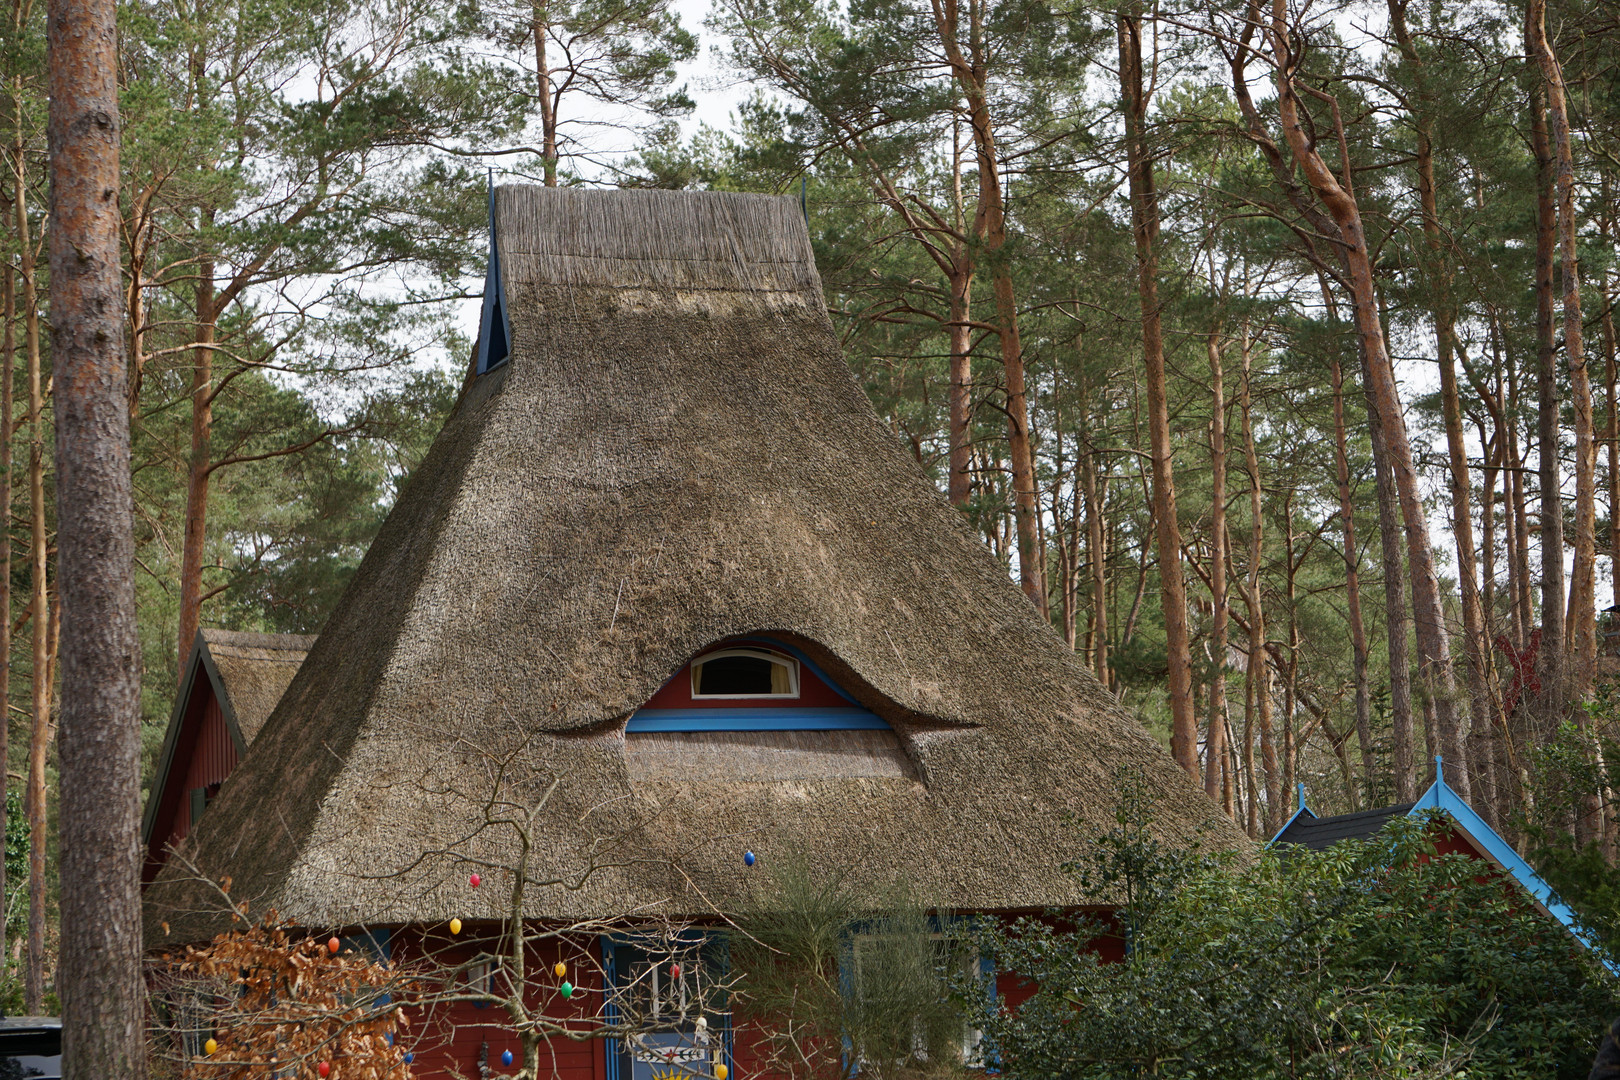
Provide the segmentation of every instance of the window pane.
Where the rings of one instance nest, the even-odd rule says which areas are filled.
[[[773,672],[779,666],[764,657],[734,656],[720,657],[706,661],[699,666],[698,691],[699,696],[720,695],[768,695],[774,693]]]

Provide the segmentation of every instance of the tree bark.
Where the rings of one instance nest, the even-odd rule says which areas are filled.
[[[1335,352],[1331,360],[1335,438],[1335,462],[1343,540],[1348,618],[1351,635],[1354,694],[1355,724],[1362,770],[1362,783],[1354,804],[1359,808],[1372,790],[1375,772],[1371,723],[1371,702],[1368,672],[1368,648],[1359,595],[1359,558],[1355,531],[1354,508],[1350,485],[1342,367]]]
[[[11,652],[12,648],[11,603],[13,467],[15,346],[15,278],[9,262],[0,271],[0,306],[3,310],[3,326],[0,330],[0,355],[4,365],[3,380],[0,384],[0,709],[9,715]],[[0,777],[0,845],[8,826],[8,804],[9,776]],[[9,763],[9,723],[0,719],[0,764]],[[9,897],[4,858],[0,856],[0,899]],[[0,919],[0,973],[5,972],[5,920]]]
[[[186,661],[199,628],[203,585],[202,577],[206,540],[207,515],[211,472],[211,449],[213,386],[212,365],[216,321],[219,313],[214,296],[214,264],[211,256],[199,259],[195,303],[196,320],[193,352],[191,438],[179,589],[177,677],[183,679]]]
[[[19,271],[23,286],[25,345],[29,391],[30,445],[29,449],[31,621],[31,721],[28,774],[24,802],[30,829],[28,946],[24,983],[25,1005],[36,1016],[43,1007],[46,912],[47,791],[45,773],[50,731],[50,706],[48,613],[48,540],[44,488],[44,387],[41,366],[35,250],[29,227],[26,193],[25,160],[19,151],[14,163],[14,205],[17,235],[20,246]]]
[[[1173,451],[1169,427],[1164,349],[1157,287],[1158,265],[1159,209],[1153,166],[1145,131],[1147,102],[1142,72],[1141,15],[1134,0],[1121,6],[1118,16],[1120,67],[1133,224],[1135,239],[1149,423],[1163,621],[1165,629],[1171,720],[1170,754],[1194,780],[1198,781],[1197,720],[1193,705],[1190,643],[1173,470]]]
[[[1035,473],[1030,428],[1025,369],[1011,265],[1003,253],[1008,238],[1004,192],[1001,183],[1001,162],[989,105],[989,68],[985,54],[983,0],[968,0],[969,50],[965,54],[959,41],[960,15],[958,0],[933,0],[932,10],[948,68],[966,100],[969,123],[974,142],[979,189],[973,228],[990,264],[1001,360],[1006,384],[1008,439],[1012,476],[1014,517],[1019,563],[1020,587],[1045,618],[1048,613],[1048,597],[1042,574]]]
[[[1540,0],[1529,0],[1526,21],[1526,45],[1533,66],[1531,98],[1531,145],[1537,164],[1536,187],[1537,201],[1535,269],[1537,349],[1538,419],[1537,431],[1540,496],[1541,608],[1541,636],[1537,663],[1541,670],[1542,700],[1538,703],[1544,738],[1551,736],[1563,716],[1565,670],[1563,524],[1559,454],[1559,389],[1557,384],[1553,270],[1556,245],[1556,207],[1553,196],[1554,160],[1547,129],[1545,81],[1539,75]]]
[[[1281,825],[1281,816],[1284,806],[1274,735],[1269,663],[1266,652],[1266,625],[1261,580],[1261,570],[1264,554],[1263,494],[1252,422],[1252,351],[1246,326],[1241,335],[1242,375],[1239,406],[1246,467],[1249,484],[1251,527],[1245,602],[1249,612],[1246,705],[1252,702],[1258,729],[1266,803],[1264,821],[1267,836],[1273,835]],[[1252,759],[1252,745],[1245,751]],[[1251,810],[1251,826],[1256,815]]]
[[[1595,476],[1596,460],[1591,389],[1584,348],[1578,254],[1578,224],[1575,217],[1573,147],[1562,68],[1545,33],[1545,0],[1530,0],[1527,10],[1527,43],[1541,70],[1551,130],[1562,285],[1565,357],[1570,382],[1575,458],[1574,556],[1571,570],[1565,628],[1567,639],[1567,691],[1573,700],[1582,700],[1590,693],[1596,664],[1595,587]],[[1576,722],[1585,726],[1586,714],[1578,709]],[[1588,814],[1597,812],[1594,795]]]
[[[538,96],[541,112],[544,185],[551,188],[557,186],[558,168],[558,136],[557,97],[552,82],[552,74],[547,55],[546,36],[551,25],[544,0],[533,4],[532,33],[535,52]]]
[[[1293,71],[1283,62],[1290,54],[1287,0],[1273,0],[1270,32],[1276,68],[1279,114],[1292,157],[1338,228],[1357,327],[1365,351],[1372,398],[1383,422],[1383,438],[1405,529],[1417,645],[1426,694],[1436,713],[1441,751],[1456,762],[1464,759],[1455,707],[1455,685],[1448,639],[1423,504],[1393,368],[1384,340],[1371,257],[1351,181],[1347,143],[1335,100],[1327,98],[1340,146],[1344,176],[1342,184],[1317,151],[1316,143],[1305,134]],[[1462,797],[1468,798],[1466,771],[1453,786]]]
[[[119,237],[119,121],[116,9],[111,0],[50,0],[48,18],[51,175],[50,279],[55,395],[59,586],[61,610],[61,962],[59,984],[63,1008],[63,1076],[71,1080],[145,1077],[144,987],[141,978],[139,657],[134,608],[132,489]]]
[[[1087,522],[1087,548],[1091,571],[1092,617],[1090,630],[1093,668],[1104,688],[1111,688],[1112,683],[1109,664],[1109,629],[1106,530],[1103,515],[1104,487],[1097,476],[1100,451],[1089,445],[1086,449],[1085,476],[1085,491]]]
[[[1416,135],[1415,172],[1427,252],[1431,313],[1435,326],[1443,420],[1451,475],[1452,523],[1456,547],[1468,682],[1469,714],[1474,730],[1488,730],[1486,704],[1488,695],[1484,614],[1480,602],[1472,523],[1471,486],[1462,428],[1462,415],[1455,368],[1456,340],[1451,264],[1440,225],[1434,159],[1432,102],[1421,57],[1406,23],[1406,0],[1388,0],[1391,23],[1405,64],[1412,73],[1419,105],[1412,111]],[[1466,737],[1459,730],[1453,746],[1445,751],[1454,760],[1453,776],[1462,773],[1489,789],[1491,779],[1482,771],[1469,766]],[[1480,806],[1489,808],[1488,798]]]
[[[1227,740],[1226,681],[1229,602],[1226,574],[1227,550],[1225,409],[1221,331],[1218,324],[1210,329],[1207,339],[1211,390],[1210,452],[1211,472],[1211,524],[1210,587],[1212,608],[1210,693],[1205,745],[1204,784],[1206,795],[1217,802],[1221,801]]]

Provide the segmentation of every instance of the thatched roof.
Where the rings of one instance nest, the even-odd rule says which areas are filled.
[[[1079,846],[1069,813],[1101,823],[1113,812],[1119,768],[1141,769],[1161,798],[1157,825],[1167,837],[1229,846],[1246,843],[1044,622],[876,415],[846,365],[826,311],[800,208],[794,199],[752,195],[500,187],[495,194],[495,232],[512,337],[509,362],[471,381],[254,748],[186,843],[206,872],[233,875],[235,893],[312,926],[498,916],[502,889],[467,890],[465,864],[433,854],[473,832],[493,792],[520,804],[562,777],[534,832],[538,865],[566,873],[593,857],[604,866],[578,889],[535,890],[534,916],[609,915],[659,903],[693,912],[738,896],[744,847],[768,859],[789,848],[884,879],[905,876],[938,902],[961,908],[1016,908],[1081,901],[1059,863]],[[752,632],[788,640],[894,729],[893,746],[874,736],[828,753],[787,740],[691,737],[626,743],[625,719],[690,658],[718,640]],[[209,906],[205,891],[165,876],[148,893],[149,912],[186,936],[218,924],[186,912]],[[481,859],[512,850],[493,830],[456,848]]]

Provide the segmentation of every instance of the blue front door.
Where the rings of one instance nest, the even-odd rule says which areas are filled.
[[[618,1019],[635,1030],[627,1037],[618,1041],[618,1080],[682,1080],[713,1077],[726,1055],[727,1018],[718,1009],[716,986],[710,976],[706,950],[690,946],[673,955],[619,943],[614,950],[615,1013]]]

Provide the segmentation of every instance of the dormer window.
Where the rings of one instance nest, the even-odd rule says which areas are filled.
[[[696,658],[691,664],[691,695],[694,700],[793,699],[800,697],[799,661],[790,656],[770,649],[747,646],[738,646],[720,649]]]

